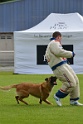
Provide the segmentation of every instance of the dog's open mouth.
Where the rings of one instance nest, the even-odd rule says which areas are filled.
[[[57,84],[56,80],[54,83],[53,81],[53,85],[57,85]]]

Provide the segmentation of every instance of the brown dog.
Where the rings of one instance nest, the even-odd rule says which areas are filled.
[[[42,84],[38,84],[24,83],[16,84],[8,86],[2,87],[0,85],[0,89],[5,90],[10,90],[12,88],[16,88],[17,96],[15,96],[17,102],[19,105],[19,101],[20,101],[28,105],[28,103],[23,100],[25,98],[29,96],[30,93],[31,95],[36,97],[39,98],[40,98],[39,104],[40,103],[41,105],[42,101],[43,101],[47,103],[48,104],[52,104],[47,100],[46,100],[50,93],[54,85],[57,85],[56,80],[57,78],[52,76],[50,77],[45,79],[45,82],[41,83]]]

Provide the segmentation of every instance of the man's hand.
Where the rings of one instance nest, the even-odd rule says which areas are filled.
[[[75,55],[74,51],[73,53],[72,51],[72,57],[76,56]]]

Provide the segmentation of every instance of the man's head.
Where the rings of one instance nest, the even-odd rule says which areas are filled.
[[[62,36],[60,32],[57,31],[53,33],[52,36],[54,38],[58,41],[61,41],[61,38]]]
[[[60,32],[57,31],[53,33],[52,36],[53,38],[57,38],[59,35],[61,37],[62,36]]]

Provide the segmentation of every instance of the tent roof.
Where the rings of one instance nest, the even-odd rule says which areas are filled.
[[[71,32],[75,31],[73,32],[79,31],[83,31],[83,17],[78,13],[71,13],[65,14],[51,13],[51,14],[47,16],[44,20],[37,25],[27,30],[21,31],[24,32],[34,32],[32,33],[37,32],[52,32],[56,31],[65,32]]]

